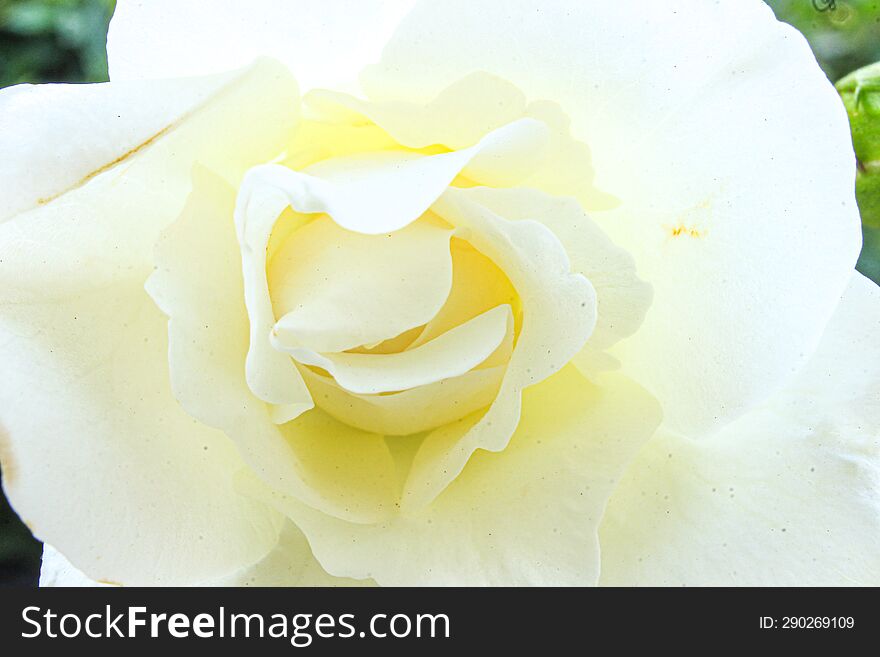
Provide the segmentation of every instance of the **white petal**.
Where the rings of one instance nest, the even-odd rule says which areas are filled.
[[[602,527],[602,583],[610,585],[740,585],[761,586],[880,585],[880,345],[880,288],[856,273],[816,353],[792,383],[768,402],[703,441],[688,441],[668,433],[658,435],[639,455],[612,496]]]
[[[357,525],[333,520],[249,481],[253,493],[292,516],[308,538],[317,559],[333,574],[373,578],[382,585],[580,585],[596,583],[599,563],[597,528],[606,500],[626,464],[655,429],[660,410],[647,393],[621,377],[607,377],[601,387],[592,387],[572,368],[567,368],[547,381],[528,390],[524,395],[523,418],[507,449],[498,453],[476,452],[465,469],[429,507],[372,525]]]
[[[389,35],[413,4],[413,0],[359,0],[356,4],[346,0],[210,0],[118,0],[109,31],[107,47],[111,79],[162,78],[218,72],[247,65],[261,54],[272,57],[289,66],[306,89],[316,86],[341,87],[354,80],[364,65],[376,60]]]
[[[323,217],[315,220],[291,234],[270,261],[267,272],[269,289],[275,316],[281,319],[273,326],[281,344],[304,347],[323,352],[339,352],[384,341],[428,322],[443,305],[449,294],[453,275],[450,241],[453,232],[451,228],[422,221],[415,222],[403,229],[384,235],[365,235],[343,229],[330,219]]]
[[[557,101],[572,120],[572,134],[591,148],[597,186],[622,201],[618,209],[593,215],[602,228],[635,258],[639,275],[654,286],[654,302],[641,330],[616,351],[626,370],[659,396],[670,423],[682,431],[698,433],[722,423],[773,393],[813,351],[846,283],[859,249],[859,219],[854,197],[854,161],[847,119],[838,95],[822,73],[801,34],[775,21],[771,10],[758,0],[683,0],[674,3],[633,0],[576,0],[541,3],[532,0],[423,2],[407,17],[383,54],[383,62],[365,75],[364,84],[373,99],[427,102],[452,83],[479,69],[513,82],[531,100]]]
[[[59,552],[47,543],[43,543],[43,549],[39,582],[39,587],[102,587],[111,586],[111,584],[97,582],[84,574],[74,566]]]
[[[264,558],[233,573],[218,579],[200,582],[198,586],[247,587],[309,587],[370,586],[370,581],[334,577],[325,572],[314,558],[302,532],[288,521],[284,525],[276,545]],[[101,587],[110,585],[93,580],[74,567],[63,555],[48,544],[44,544],[40,577],[40,587]]]
[[[274,339],[272,344],[292,355],[301,364],[319,367],[330,373],[339,385],[350,392],[367,395],[406,390],[460,376],[484,362],[501,346],[506,336],[513,334],[513,320],[509,306],[499,306],[415,348],[394,354],[373,354],[347,353],[323,354],[303,348],[285,346],[282,338]]]
[[[180,122],[241,77],[241,72],[193,79],[119,82],[98,84],[63,84],[21,85],[0,90],[0,114],[7,129],[0,131],[0,177],[5,191],[0,206],[0,222],[17,213],[45,203],[88,180],[119,161],[129,158],[175,128]]]
[[[540,152],[548,136],[546,126],[538,120],[523,118],[489,133],[472,147],[424,157],[412,152],[392,152],[327,160],[318,163],[305,172],[295,171],[281,165],[269,164],[252,169],[242,183],[237,209],[239,234],[254,242],[263,235],[265,224],[275,220],[283,207],[279,197],[284,196],[293,209],[302,214],[325,213],[345,229],[370,235],[389,233],[403,228],[421,216],[460,173],[475,170],[484,177],[515,178],[531,170],[536,152]]]
[[[240,497],[232,488],[232,473],[243,466],[235,449],[222,433],[197,423],[179,407],[168,386],[166,322],[142,288],[152,268],[152,248],[160,231],[179,214],[189,188],[191,170],[196,160],[207,162],[233,181],[256,162],[271,158],[278,141],[288,138],[292,124],[285,106],[296,93],[278,65],[262,64],[236,77],[220,94],[144,148],[64,194],[0,225],[0,353],[5,375],[0,380],[0,415],[6,492],[18,512],[28,520],[36,534],[50,542],[90,577],[128,583],[185,583],[229,572],[262,556],[274,544],[279,526],[275,514]],[[33,122],[53,119],[51,114],[34,113]]]
[[[369,580],[361,580],[335,577],[327,573],[315,559],[304,535],[294,524],[288,521],[284,524],[277,546],[260,561],[226,577],[200,584],[204,586],[239,587],[357,587],[376,585]]]
[[[94,579],[129,584],[185,584],[228,573],[261,557],[274,545],[281,521],[273,511],[237,494],[232,477],[243,465],[235,448],[222,433],[197,423],[179,407],[168,386],[166,321],[140,288],[120,282],[114,286],[82,291],[79,297],[64,297],[22,305],[13,313],[6,305],[0,329],[4,375],[0,389],[3,429],[4,488],[11,502],[39,538],[59,548],[80,569]]]

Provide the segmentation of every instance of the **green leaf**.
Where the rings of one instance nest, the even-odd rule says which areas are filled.
[[[863,274],[874,281],[880,284],[880,228],[873,228],[863,224],[863,248],[856,268]]]
[[[856,156],[858,160],[858,170],[856,180],[856,193],[862,220],[864,245],[857,267],[861,272],[876,282],[880,282],[880,61],[858,70],[843,78],[836,85],[848,113]]]

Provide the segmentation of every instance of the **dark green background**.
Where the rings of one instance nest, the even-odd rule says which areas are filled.
[[[98,81],[107,80],[105,48],[106,29],[116,0],[0,0],[0,87],[26,82]],[[880,0],[836,0],[834,10],[817,11],[812,0],[768,0],[779,18],[792,24],[804,33],[813,48],[822,67],[832,81],[836,81],[850,71],[880,59]],[[35,585],[38,574],[40,546],[10,510],[4,497],[0,496],[0,585]],[[880,282],[880,238],[867,234],[866,247],[859,267]],[[828,5],[828,0],[815,0],[820,7]]]

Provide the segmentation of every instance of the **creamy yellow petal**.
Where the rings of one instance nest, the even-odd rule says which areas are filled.
[[[514,320],[518,327],[520,313],[519,302],[516,292],[505,274],[497,265],[467,242],[458,238],[451,240],[452,264],[452,285],[444,304],[411,342],[404,348],[413,349],[463,323],[499,305],[508,305],[514,309]]]
[[[69,296],[20,304],[13,313],[5,305],[0,323],[4,375],[0,390],[3,432],[0,438],[5,491],[15,509],[39,538],[59,548],[77,568],[97,580],[134,585],[182,585],[225,574],[262,557],[275,544],[281,518],[269,508],[243,497],[234,489],[234,474],[244,466],[234,446],[221,432],[194,421],[175,400],[168,385],[166,320],[139,286],[120,282]]]
[[[284,497],[273,494],[253,479],[245,483],[260,498],[294,518],[309,540],[316,558],[327,571],[340,576],[371,577],[382,585],[551,585],[594,584],[599,576],[598,527],[606,501],[626,465],[659,422],[659,407],[643,390],[620,377],[608,375],[599,388],[591,385],[573,368],[568,368],[525,392],[521,422],[507,449],[498,453],[476,452],[461,475],[428,507],[371,525],[358,525],[337,521]]]
[[[449,241],[453,233],[450,228],[419,220],[400,230],[384,235],[366,235],[345,230],[327,217],[321,217],[292,233],[270,262],[267,273],[270,294],[277,322],[272,330],[279,345],[308,348],[320,352],[337,352],[384,341],[428,322],[443,305],[449,293],[453,275]]]
[[[541,224],[531,221],[508,221],[475,202],[459,189],[449,189],[433,207],[434,211],[462,232],[476,248],[494,261],[507,275],[522,303],[522,326],[498,396],[484,416],[456,441],[436,440],[429,435],[416,455],[404,490],[402,505],[416,510],[429,503],[460,473],[475,450],[501,451],[505,448],[519,421],[522,390],[559,371],[583,347],[596,323],[596,295],[589,281],[580,274],[571,272],[567,254],[552,233]]]
[[[374,395],[355,394],[343,389],[332,379],[302,367],[301,371],[319,407],[345,424],[370,432],[394,436],[407,436],[439,427],[490,405],[496,396],[506,369],[503,364],[483,369],[476,369],[459,376],[395,393]]]
[[[284,525],[277,546],[260,561],[224,578],[203,583],[202,586],[241,587],[353,587],[376,586],[371,580],[344,578],[335,577],[327,573],[315,559],[304,535],[294,524],[288,521]]]
[[[273,340],[273,345],[291,355],[301,364],[318,367],[329,373],[341,387],[351,392],[368,395],[405,390],[438,382],[442,380],[460,376],[480,365],[499,349],[507,336],[513,334],[513,321],[509,306],[498,306],[414,349],[394,354],[320,353],[302,348],[285,346],[280,338]]]

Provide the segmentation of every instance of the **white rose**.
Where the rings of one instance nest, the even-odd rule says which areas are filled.
[[[0,91],[2,204],[0,208],[0,417],[5,488],[17,511],[47,544],[43,582],[149,584],[880,584],[878,472],[880,412],[880,290],[853,270],[860,244],[853,157],[844,110],[801,37],[756,0],[421,2],[401,21],[411,2],[151,1],[120,1],[109,36],[110,84],[22,86]]]

